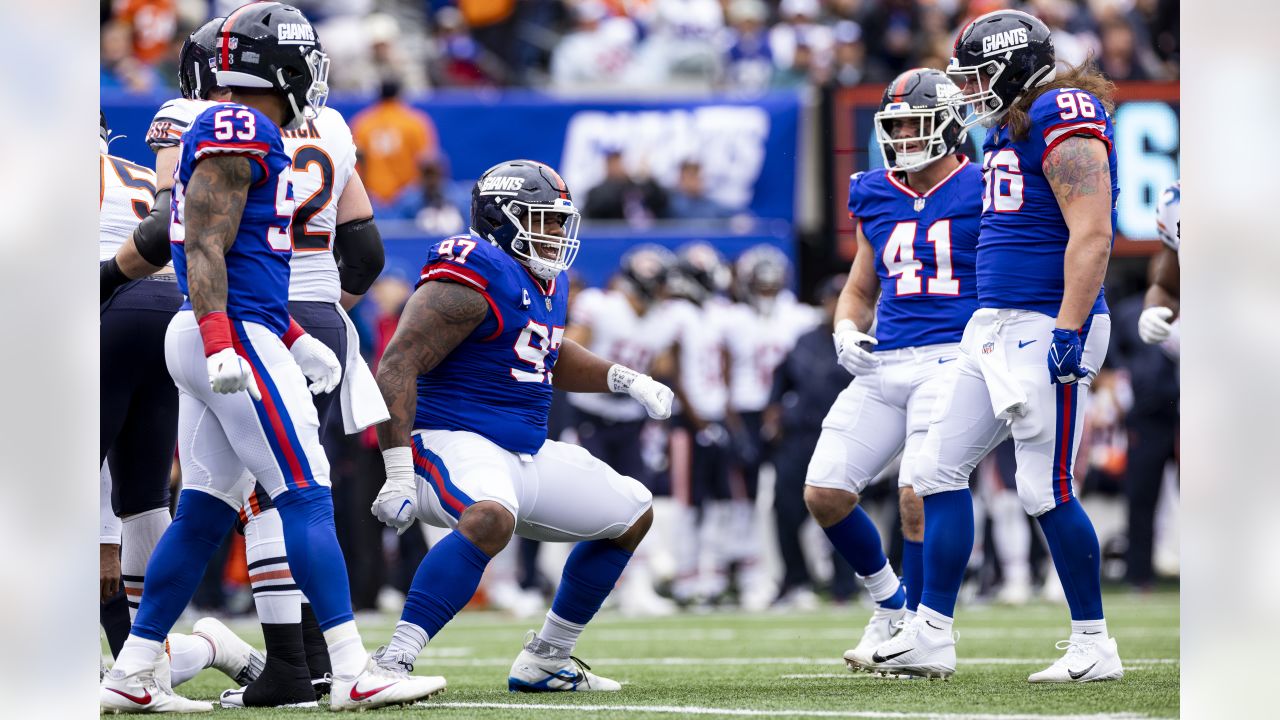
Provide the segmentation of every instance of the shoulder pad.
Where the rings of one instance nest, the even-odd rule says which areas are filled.
[[[418,286],[430,281],[445,281],[458,283],[482,291],[487,291],[489,284],[501,276],[506,269],[505,263],[513,260],[503,251],[485,240],[471,235],[459,235],[442,240],[431,247],[420,275]]]

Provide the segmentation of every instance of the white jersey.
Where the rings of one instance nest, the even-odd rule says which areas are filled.
[[[680,347],[680,381],[689,403],[701,418],[708,421],[720,421],[724,419],[728,400],[728,385],[724,370],[723,356],[726,331],[731,305],[723,299],[713,298],[700,307],[689,301],[680,299],[670,301],[666,308]]]
[[[105,153],[100,153],[100,262],[112,258],[131,235],[139,222],[151,212],[155,198],[156,177],[153,170]]]
[[[1180,248],[1180,179],[1165,190],[1160,196],[1157,207],[1157,228],[1160,239],[1168,247],[1176,253]]]
[[[339,302],[341,294],[338,270],[332,251],[337,222],[337,202],[355,171],[356,151],[350,129],[340,113],[326,106],[315,120],[306,121],[298,130],[281,132],[285,151],[292,159],[294,192],[296,208],[290,232],[293,243],[290,273],[289,301]],[[198,115],[215,102],[179,99],[166,102],[156,114],[147,137],[148,144],[154,151],[178,145],[183,134]]]
[[[675,330],[662,305],[652,307],[643,315],[637,314],[623,291],[588,288],[577,294],[570,309],[570,324],[590,329],[591,338],[588,350],[608,360],[623,365],[647,374],[655,357],[667,349],[675,339]],[[583,411],[617,422],[641,420],[647,417],[644,408],[628,396],[606,393],[574,393],[569,395],[570,404]]]
[[[794,346],[797,339],[821,320],[821,311],[814,307],[798,302],[790,292],[783,291],[766,313],[746,304],[735,304],[730,308],[731,326],[742,331],[726,334],[725,341],[730,353],[730,405],[737,412],[758,412],[763,410],[769,401],[775,369]]]

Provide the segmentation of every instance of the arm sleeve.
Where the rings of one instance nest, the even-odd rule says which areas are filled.
[[[166,188],[157,192],[155,202],[150,213],[134,228],[133,239],[139,253],[144,260],[155,266],[164,266],[171,260],[171,248],[169,240],[169,230],[171,210],[171,189]]]
[[[341,224],[337,226],[335,234],[334,255],[339,269],[340,285],[345,292],[355,295],[363,295],[382,272],[385,262],[385,252],[381,236],[374,219],[370,217]]]

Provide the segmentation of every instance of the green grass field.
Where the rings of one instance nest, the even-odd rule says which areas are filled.
[[[1053,643],[1066,637],[1067,608],[1043,603],[1016,609],[991,606],[961,607],[956,627],[960,635],[958,673],[949,681],[893,680],[846,672],[840,657],[854,642],[871,611],[863,606],[828,607],[812,612],[691,614],[657,620],[627,619],[606,611],[591,624],[576,651],[595,671],[624,683],[624,691],[614,694],[517,695],[506,692],[506,674],[526,631],[541,621],[514,621],[496,613],[463,613],[425,651],[416,669],[421,674],[444,674],[450,685],[444,694],[417,706],[377,711],[388,716],[423,718],[593,718],[748,717],[915,718],[958,719],[1176,717],[1179,713],[1179,605],[1176,590],[1142,596],[1112,592],[1106,601],[1109,630],[1117,638],[1127,671],[1123,681],[1072,686],[1032,686],[1024,678],[1060,655]],[[177,690],[188,697],[215,700],[230,680],[210,669]],[[324,707],[319,711],[214,710],[243,719],[330,717]],[[362,619],[362,634],[371,649],[388,638],[395,618],[382,616],[377,623]],[[262,640],[255,625],[240,621],[231,627],[260,648]]]

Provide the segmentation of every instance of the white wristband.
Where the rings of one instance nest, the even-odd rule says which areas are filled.
[[[413,461],[411,449],[407,446],[387,448],[382,451],[382,455],[387,478],[389,479],[394,477],[401,478],[406,476],[413,477]]]
[[[610,367],[607,375],[607,379],[609,390],[614,393],[627,393],[636,379],[640,374],[636,371],[619,364],[615,364]]]

